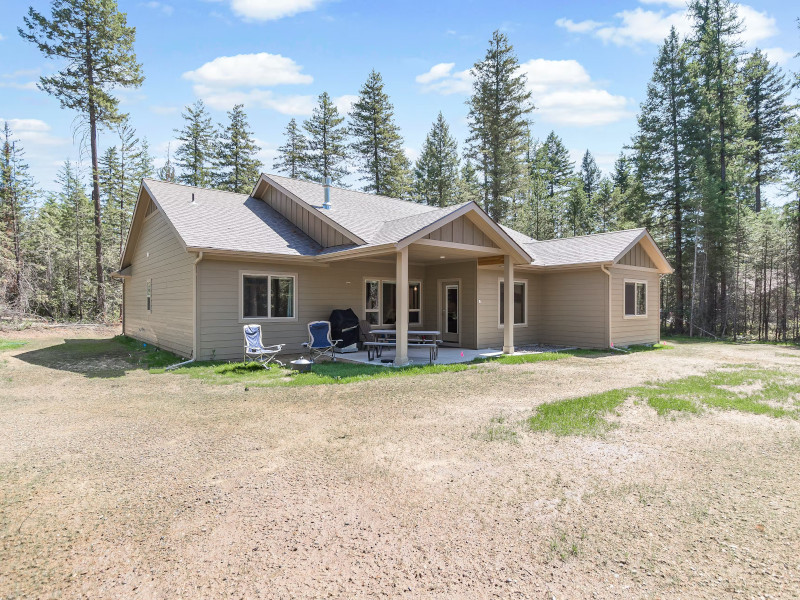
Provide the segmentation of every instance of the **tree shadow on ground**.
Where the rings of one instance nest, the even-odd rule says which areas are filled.
[[[101,339],[66,339],[63,343],[17,354],[16,358],[33,365],[80,374],[90,378],[115,378],[124,376],[127,372],[152,367],[154,362],[162,362],[162,357],[167,362],[173,363],[181,360],[170,353],[152,349],[124,338],[103,338]]]

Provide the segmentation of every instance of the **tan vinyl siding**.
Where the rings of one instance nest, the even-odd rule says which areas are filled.
[[[394,263],[358,261],[337,262],[328,267],[317,267],[284,263],[229,261],[207,259],[198,264],[199,360],[209,360],[212,355],[217,359],[240,359],[242,354],[243,333],[240,318],[240,271],[296,275],[297,319],[282,321],[253,321],[261,324],[265,344],[288,344],[283,350],[288,353],[299,353],[303,351],[301,344],[308,340],[307,323],[314,320],[327,320],[332,309],[352,308],[360,318],[364,318],[364,280],[370,278],[395,280],[395,267]],[[424,276],[424,268],[411,265],[409,271],[409,279],[423,281],[423,298],[427,291]],[[423,323],[428,317],[426,308],[423,303]]]
[[[499,282],[503,277],[503,270],[499,268],[478,268],[478,346],[482,348],[502,348],[504,335],[503,328],[499,327]],[[515,326],[514,333],[514,345],[537,343],[539,334],[539,315],[540,311],[539,296],[540,276],[532,273],[515,270],[515,281],[527,281],[527,299],[526,314],[527,326]]]
[[[425,239],[473,245],[494,248],[498,247],[481,229],[465,216],[461,216],[438,229],[425,236]]]
[[[185,251],[162,211],[155,211],[142,223],[131,262],[133,272],[124,285],[125,334],[188,358],[193,349],[193,255]],[[146,288],[148,279],[152,280],[152,312],[146,311]]]
[[[628,251],[618,262],[617,264],[650,268],[655,268],[655,265],[652,261],[640,242]]]
[[[262,200],[296,226],[323,247],[331,247],[351,244],[352,242],[335,229],[323,221],[318,217],[286,195],[271,186],[267,186],[262,193]],[[320,198],[320,205],[324,199]]]
[[[443,331],[444,325],[440,318],[439,297],[441,293],[440,282],[445,281],[459,280],[460,321],[461,339],[460,346],[468,348],[477,348],[476,309],[477,261],[471,261],[428,266],[425,271],[424,288],[423,320],[425,329],[429,329]]]
[[[539,278],[541,307],[540,312],[540,335],[538,341],[542,343],[584,347],[608,347],[607,311],[608,297],[608,276],[599,269],[566,271],[544,274]]]
[[[615,266],[610,268],[612,275],[611,329],[612,341],[617,346],[625,346],[635,344],[646,344],[658,342],[660,338],[660,275],[655,271],[648,271]],[[643,281],[647,283],[647,317],[625,317],[624,310],[624,284],[626,280],[631,281]]]

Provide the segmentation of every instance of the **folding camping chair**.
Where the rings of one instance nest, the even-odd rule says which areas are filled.
[[[329,355],[334,362],[336,360],[335,353],[337,343],[343,340],[333,340],[331,337],[331,323],[328,321],[314,321],[308,323],[309,341],[302,345],[309,350],[312,361],[323,356]]]
[[[268,368],[268,364],[273,361],[284,367],[283,363],[276,358],[277,354],[281,351],[285,344],[280,344],[264,346],[262,342],[262,335],[261,326],[257,324],[250,324],[243,327],[245,343],[244,344],[244,362],[259,362],[264,368]]]

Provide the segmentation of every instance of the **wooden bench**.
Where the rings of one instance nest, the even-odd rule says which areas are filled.
[[[375,358],[380,358],[384,347],[396,347],[396,341],[392,340],[384,341],[371,341],[363,342],[363,346],[367,348],[368,356],[368,360],[371,361]],[[408,347],[424,347],[429,348],[429,362],[432,363],[438,356],[438,341],[408,340]]]

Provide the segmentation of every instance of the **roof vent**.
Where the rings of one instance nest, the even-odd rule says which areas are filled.
[[[191,204],[195,204],[195,195],[196,194],[192,193],[191,198]]]
[[[324,198],[323,209],[330,209],[331,207],[330,196],[331,176],[325,177],[324,190]]]

